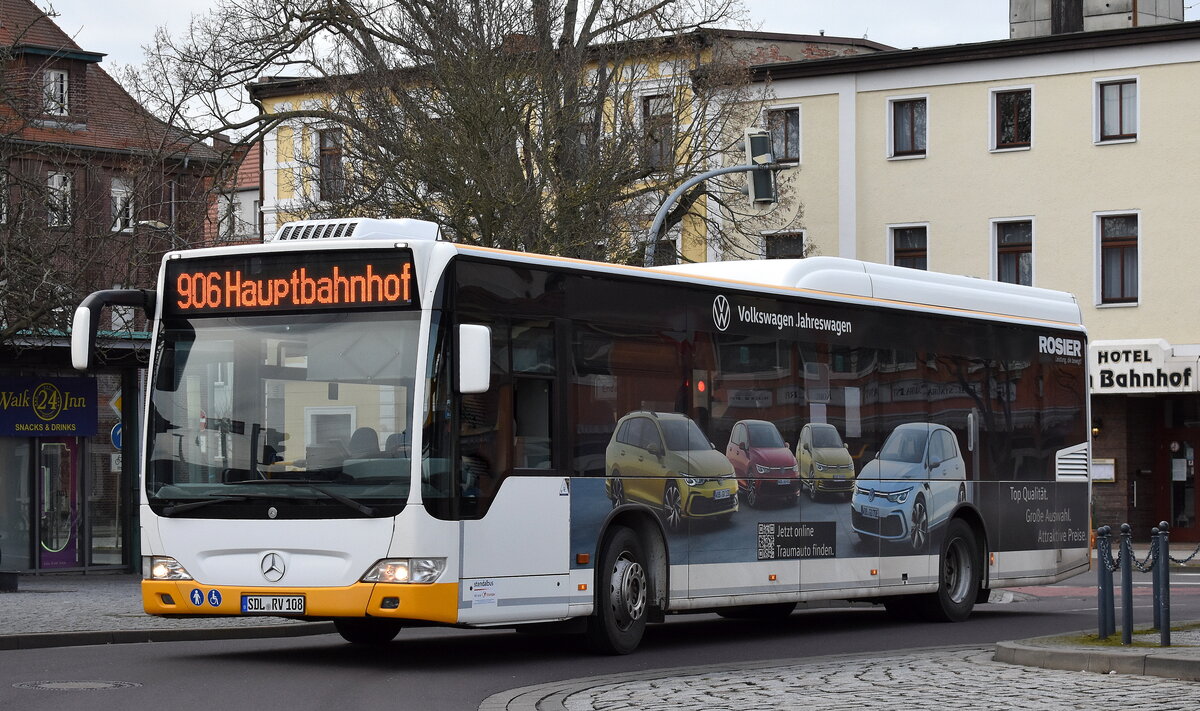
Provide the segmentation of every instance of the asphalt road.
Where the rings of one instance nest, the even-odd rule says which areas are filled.
[[[352,647],[335,635],[287,639],[136,644],[0,652],[0,709],[121,710],[164,707],[187,710],[382,708],[458,711],[477,708],[483,699],[503,690],[555,680],[648,669],[905,649],[955,644],[983,644],[1090,628],[1095,626],[1094,574],[1086,574],[1056,586],[1017,590],[1010,601],[979,606],[970,620],[960,624],[903,623],[891,620],[881,609],[871,608],[797,612],[784,622],[727,621],[711,615],[683,616],[650,627],[640,650],[626,657],[595,657],[585,652],[575,637],[440,629],[405,629],[393,644],[377,649]],[[1200,574],[1174,576],[1173,620],[1200,619]],[[93,682],[125,682],[128,687],[93,690],[28,688],[28,683],[48,681],[86,687]],[[1150,620],[1149,589],[1139,585],[1134,598],[1138,621]]]

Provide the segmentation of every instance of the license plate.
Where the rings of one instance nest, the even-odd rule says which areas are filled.
[[[720,500],[729,498],[730,494],[730,490],[726,489],[720,489],[714,491],[714,499]]]
[[[783,486],[787,486],[792,484],[792,480],[786,479],[782,479],[777,482],[778,485]]]
[[[834,476],[835,479],[843,480],[849,477],[849,474],[845,473],[835,473]]]
[[[305,614],[305,597],[301,595],[242,595],[241,600],[241,613],[246,614]]]
[[[879,518],[879,509],[875,507],[869,506],[862,506],[862,515],[872,518]]]

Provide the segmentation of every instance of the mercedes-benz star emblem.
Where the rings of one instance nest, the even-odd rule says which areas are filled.
[[[724,295],[718,295],[714,300],[712,310],[714,323],[718,330],[723,332],[729,327],[731,314],[730,305],[727,299]]]
[[[260,564],[260,569],[265,579],[270,582],[277,582],[285,575],[286,567],[283,559],[279,554],[271,552],[265,555]]]

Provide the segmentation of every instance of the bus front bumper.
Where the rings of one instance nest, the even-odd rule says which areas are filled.
[[[197,581],[170,581],[142,580],[141,587],[144,611],[159,616],[236,616],[251,617],[274,616],[310,619],[376,617],[417,620],[453,624],[458,621],[458,583],[412,584],[358,583],[342,587],[302,587],[292,588],[215,585],[207,585]]]

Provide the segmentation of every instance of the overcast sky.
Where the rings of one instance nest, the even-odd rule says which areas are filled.
[[[885,44],[903,48],[952,44],[1002,39],[1008,36],[1008,0],[745,0],[753,21],[763,31],[816,35],[823,30],[828,35],[867,38]],[[106,63],[140,63],[143,55],[141,47],[152,39],[154,27],[165,25],[175,34],[185,28],[191,14],[203,12],[212,5],[212,0],[49,0],[58,12],[57,23],[85,50],[107,54]],[[1200,0],[1187,0],[1186,20],[1200,19]],[[34,0],[44,7],[48,0]]]

